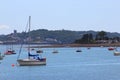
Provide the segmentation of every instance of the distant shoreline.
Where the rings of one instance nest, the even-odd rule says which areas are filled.
[[[109,46],[114,47],[120,47],[120,43],[116,43],[112,44],[54,44],[43,46],[31,46],[31,48],[51,48],[64,47],[111,47]]]

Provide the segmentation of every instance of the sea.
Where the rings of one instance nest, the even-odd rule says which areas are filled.
[[[114,51],[110,51],[109,52],[108,47],[92,47],[89,49],[86,47],[70,47],[52,48],[40,48],[43,50],[42,57],[46,57],[47,61],[47,64],[43,66],[19,66],[16,60],[17,60],[20,50],[20,45],[14,45],[13,48],[15,50],[16,54],[12,55],[6,55],[3,60],[0,60],[0,80],[120,80],[120,56],[114,56]],[[21,53],[19,58],[27,58],[27,50],[26,46],[23,46]],[[3,53],[7,50],[6,49],[10,47],[10,45],[0,45],[0,52]],[[36,53],[37,48],[31,50],[32,53]],[[57,52],[59,53],[52,53],[54,49],[59,51]],[[81,52],[76,52],[77,49],[81,49],[83,51]],[[120,51],[120,47],[118,47],[118,51]]]

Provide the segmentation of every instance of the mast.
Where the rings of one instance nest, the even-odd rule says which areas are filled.
[[[28,36],[28,40],[29,38],[28,43],[28,60],[30,57],[29,58],[30,51],[30,41],[31,39],[30,34],[31,22],[31,16],[29,16],[29,23]]]

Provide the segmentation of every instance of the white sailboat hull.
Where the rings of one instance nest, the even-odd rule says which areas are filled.
[[[18,59],[17,62],[18,62],[20,66],[33,66],[46,65],[46,58],[44,58],[41,60],[29,59]]]

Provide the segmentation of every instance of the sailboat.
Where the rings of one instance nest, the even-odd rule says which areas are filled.
[[[6,50],[7,51],[3,54],[7,55],[16,54],[15,50],[13,50],[13,44],[12,47]]]
[[[7,55],[16,54],[14,50],[8,50],[3,54]]]
[[[30,53],[30,43],[28,44],[28,58],[25,59],[19,59],[19,57],[20,55],[18,57],[17,61],[20,66],[38,66],[38,65],[46,65],[46,58],[43,58],[39,56],[39,54],[32,54]],[[30,23],[31,23],[31,16],[29,16],[29,30],[28,30],[28,33],[29,33],[29,38],[30,38],[30,28],[31,26],[30,26]],[[29,39],[29,42],[30,42],[30,39]],[[21,54],[19,53],[19,54]],[[20,51],[21,52],[21,51]]]

